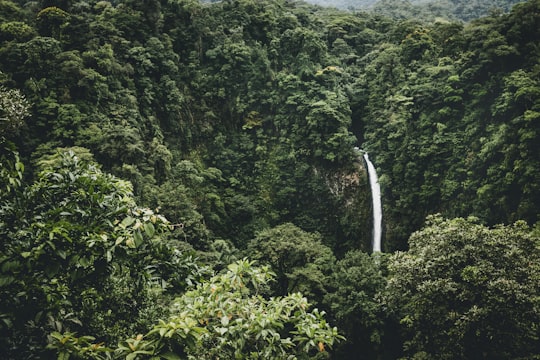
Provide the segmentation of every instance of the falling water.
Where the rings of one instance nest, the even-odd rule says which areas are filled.
[[[367,153],[364,153],[363,156],[365,161],[367,165],[370,184],[372,196],[373,216],[373,252],[381,252],[381,245],[382,223],[382,212],[381,199],[380,186],[378,180],[377,174],[374,166],[370,160]]]

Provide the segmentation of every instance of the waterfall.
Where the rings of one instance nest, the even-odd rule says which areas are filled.
[[[371,161],[370,161],[367,153],[364,153],[363,155],[368,171],[370,185],[372,196],[373,218],[373,252],[381,252],[382,219],[382,212],[381,197],[380,186],[375,168]]]

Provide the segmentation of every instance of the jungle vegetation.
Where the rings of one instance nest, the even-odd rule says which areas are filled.
[[[191,0],[126,0],[104,1],[54,0],[0,0],[0,354],[9,359],[536,359],[540,351],[540,0],[501,3],[501,10],[482,15],[463,8],[468,16],[396,16],[387,12],[344,11],[288,0],[229,0],[208,3]],[[383,199],[384,225],[383,253],[371,253],[371,195],[365,167],[354,146],[367,150],[379,173]]]

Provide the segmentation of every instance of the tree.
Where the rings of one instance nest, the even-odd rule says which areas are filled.
[[[171,177],[157,187],[146,184],[142,197],[145,202],[155,207],[159,207],[166,217],[179,225],[175,233],[190,243],[198,250],[207,250],[212,238],[209,228],[212,224],[214,229],[218,229],[224,215],[223,203],[217,186],[223,181],[220,170],[211,167],[205,168],[198,164],[188,160],[183,160],[170,167]],[[154,150],[154,157],[158,153]]]
[[[8,139],[12,137],[24,123],[25,118],[29,115],[29,104],[19,90],[13,89],[9,90],[0,85],[0,184],[0,198],[4,197],[20,186],[23,175],[24,167],[14,146]]]
[[[271,229],[261,231],[249,244],[247,252],[251,258],[256,259],[271,266],[272,270],[276,272],[276,283],[273,288],[275,295],[283,295],[299,291],[305,294],[310,294],[316,299],[321,299],[326,290],[326,276],[331,272],[334,261],[334,257],[330,248],[322,244],[320,235],[316,233],[309,233],[290,223],[286,223]]]
[[[62,28],[65,23],[69,21],[69,14],[63,10],[57,7],[53,6],[51,7],[47,7],[43,9],[38,13],[37,18],[37,23],[40,30],[41,35],[45,36],[49,36],[59,38],[62,32]]]
[[[463,359],[481,359],[535,358],[540,352],[540,314],[538,310],[540,305],[540,239],[522,221],[509,226],[500,226],[490,229],[477,223],[474,218],[445,220],[438,216],[428,217],[426,227],[409,238],[410,251],[394,253],[389,260],[390,275],[385,297],[387,306],[399,319],[407,336],[405,347],[406,353],[416,358]]]
[[[328,284],[328,293],[324,295],[323,303],[327,306],[331,317],[345,336],[347,340],[336,348],[339,359],[369,359],[376,358],[376,354],[380,354],[383,347],[386,351],[391,345],[391,338],[383,338],[384,334],[383,326],[386,320],[378,295],[384,288],[386,283],[383,272],[384,267],[381,263],[381,254],[375,254],[371,256],[367,253],[357,250],[353,250],[346,253],[343,259],[338,260],[326,280]]]
[[[20,188],[15,196],[2,196],[0,206],[0,235],[3,240],[0,246],[0,314],[1,352],[9,358],[38,356],[43,353],[47,341],[46,334],[51,331],[77,331],[97,335],[101,341],[116,341],[135,331],[142,331],[149,320],[164,314],[157,297],[169,284],[178,285],[191,271],[182,274],[183,254],[175,250],[167,241],[169,226],[165,218],[149,209],[138,207],[134,201],[130,183],[103,172],[94,164],[81,161],[72,151],[43,158],[39,163],[43,168],[33,185]],[[89,153],[82,148],[85,157]]]
[[[0,86],[0,139],[3,141],[6,135],[12,135],[12,133],[18,130],[23,124],[25,119],[29,114],[29,108],[30,106],[24,95],[18,89],[8,89],[3,86]]]
[[[23,22],[17,21],[11,21],[0,24],[0,41],[5,40],[9,41],[13,40],[18,42],[22,42],[26,41],[35,36],[35,32],[34,28]]]
[[[318,354],[323,354],[343,337],[338,334],[337,328],[329,326],[324,317],[325,313],[315,309],[308,311],[309,303],[299,292],[282,297],[263,298],[258,292],[274,278],[267,267],[256,267],[253,262],[243,259],[232,264],[223,272],[200,284],[177,299],[173,302],[171,316],[166,320],[160,320],[154,328],[144,335],[140,334],[121,343],[115,353],[120,358],[133,359],[137,358],[192,359],[303,359],[314,358]],[[54,343],[50,346],[55,348],[60,356],[91,354],[96,358],[104,351],[104,347],[91,343],[92,338],[84,337],[78,338],[69,333],[63,334],[57,332],[53,334]]]

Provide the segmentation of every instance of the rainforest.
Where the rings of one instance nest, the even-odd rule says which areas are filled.
[[[227,0],[212,2],[193,0],[0,0],[0,355],[7,359],[540,359],[540,0],[496,2],[497,10],[480,1],[380,1],[368,9],[339,9],[291,0]],[[364,153],[368,155],[378,174],[382,204],[382,252],[372,248],[372,193]]]

